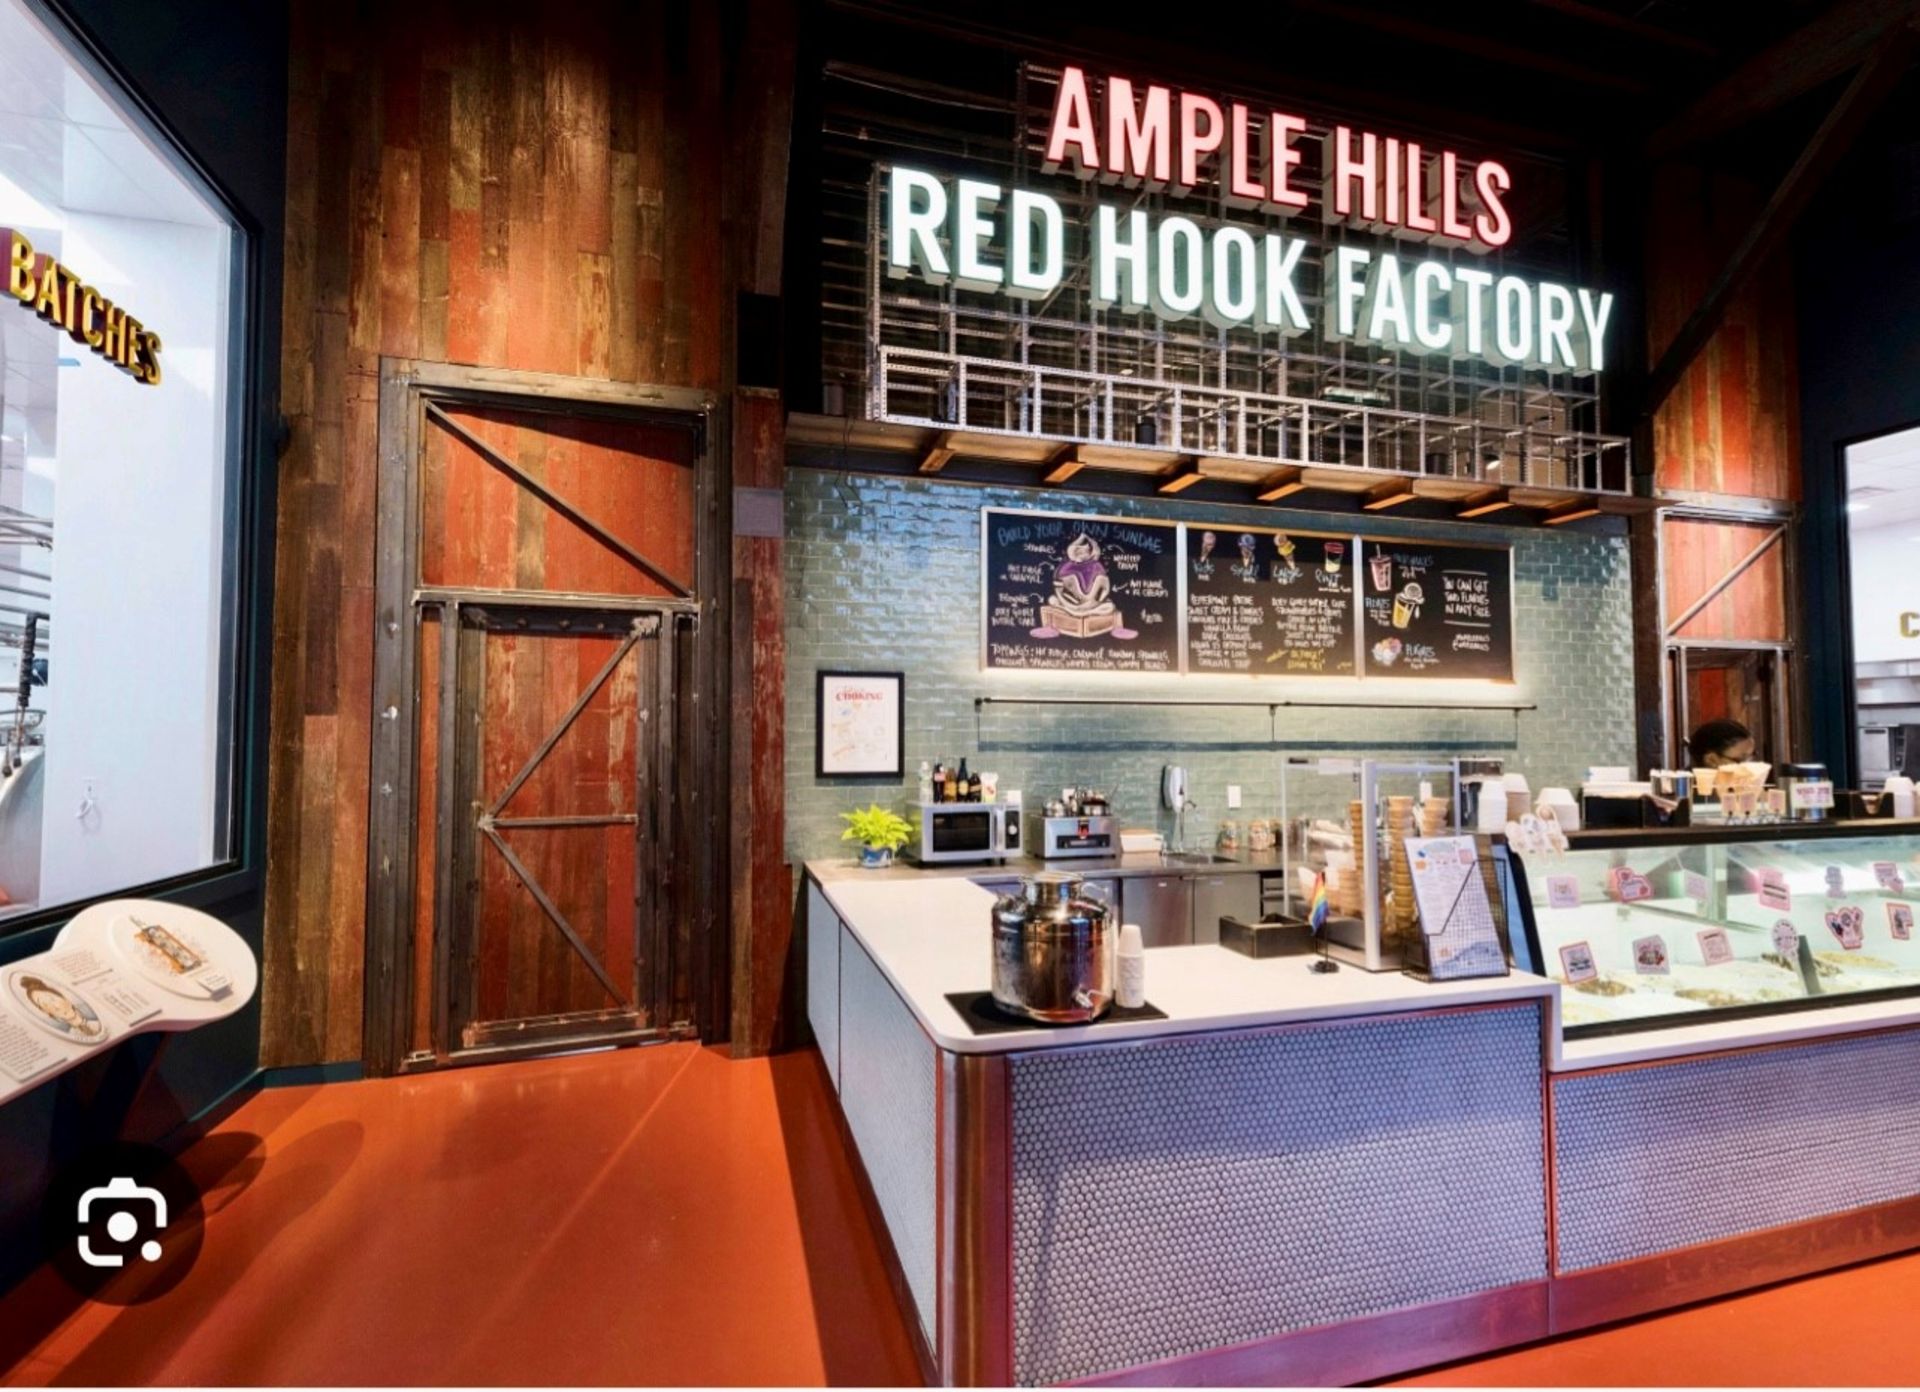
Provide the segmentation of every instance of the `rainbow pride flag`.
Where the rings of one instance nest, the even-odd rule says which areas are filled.
[[[1317,935],[1321,933],[1329,913],[1329,902],[1326,890],[1325,874],[1316,875],[1309,901],[1308,920],[1313,932]]]

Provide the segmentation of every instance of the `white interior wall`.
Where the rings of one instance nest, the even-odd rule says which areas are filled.
[[[1883,526],[1851,528],[1850,535],[1850,566],[1855,660],[1860,663],[1920,659],[1920,520],[1906,520]],[[1903,612],[1916,616],[1910,622],[1917,636],[1902,636],[1900,618]]]
[[[227,320],[227,237],[224,229],[69,212],[61,258],[110,299],[125,306],[162,337],[163,382],[145,386],[80,346],[65,342],[58,386],[59,453],[54,502],[53,592],[41,902],[58,902],[211,864],[216,790],[224,419],[216,351]]]

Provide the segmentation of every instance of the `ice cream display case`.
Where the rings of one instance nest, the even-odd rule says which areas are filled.
[[[1920,909],[1920,822],[1875,821],[1640,830],[1578,834],[1564,854],[1508,852],[1510,912],[1524,930],[1514,934],[1515,966],[1561,982],[1565,1037],[1571,1039],[1702,1023],[1708,1019],[1796,1011],[1920,993],[1920,943],[1913,928]]]

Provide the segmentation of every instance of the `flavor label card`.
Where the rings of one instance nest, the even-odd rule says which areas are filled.
[[[1547,878],[1548,899],[1550,907],[1561,909],[1572,909],[1580,907],[1580,895],[1578,878],[1573,875],[1555,875]]]
[[[1771,911],[1782,912],[1789,911],[1791,907],[1791,895],[1780,871],[1767,869],[1759,872],[1759,877],[1755,887],[1760,906]]]
[[[1726,931],[1717,927],[1700,931],[1697,935],[1703,961],[1708,966],[1718,966],[1734,960],[1734,953]]]
[[[1771,934],[1774,948],[1777,953],[1791,962],[1797,961],[1800,938],[1796,928],[1790,920],[1781,919],[1772,927]]]
[[[1838,865],[1827,865],[1824,872],[1827,897],[1837,899],[1845,896],[1844,870]]]
[[[1901,941],[1911,941],[1914,921],[1914,911],[1912,905],[1898,901],[1889,901],[1886,906],[1889,931],[1892,938]]]
[[[1652,898],[1653,889],[1649,880],[1642,874],[1628,866],[1614,866],[1609,871],[1608,878],[1609,896],[1619,902],[1628,904]]]
[[[1828,910],[1823,917],[1826,925],[1843,950],[1853,951],[1862,948],[1864,941],[1864,912],[1857,906],[1847,905]]]
[[[1877,883],[1881,888],[1894,893],[1903,892],[1904,882],[1898,867],[1893,861],[1873,862],[1872,869]]]
[[[160,1006],[134,983],[115,972],[100,977],[89,985],[92,997],[127,1026],[136,1024],[160,1014]]]
[[[59,1056],[38,1036],[0,1006],[0,1070],[17,1082],[25,1082],[52,1066]]]
[[[1659,935],[1650,935],[1633,941],[1632,948],[1635,971],[1640,974],[1665,975],[1670,974],[1670,959],[1664,938]]]
[[[1588,944],[1583,941],[1563,946],[1559,951],[1565,980],[1569,983],[1578,983],[1596,979],[1599,974],[1596,962]]]
[[[1684,896],[1697,902],[1705,902],[1710,896],[1710,885],[1706,876],[1697,872],[1689,871],[1683,875],[1683,890]]]

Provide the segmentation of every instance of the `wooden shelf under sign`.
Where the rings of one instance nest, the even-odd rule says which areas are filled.
[[[893,475],[934,476],[951,483],[1048,488],[1061,493],[1204,497],[1205,501],[1326,511],[1375,512],[1405,507],[1414,515],[1515,525],[1538,523],[1557,526],[1599,518],[1651,512],[1659,503],[1651,498],[1550,487],[1504,485],[1485,479],[1414,475],[1320,463],[1277,463],[1143,446],[1086,444],[1036,437],[794,413],[787,420],[788,465]]]

